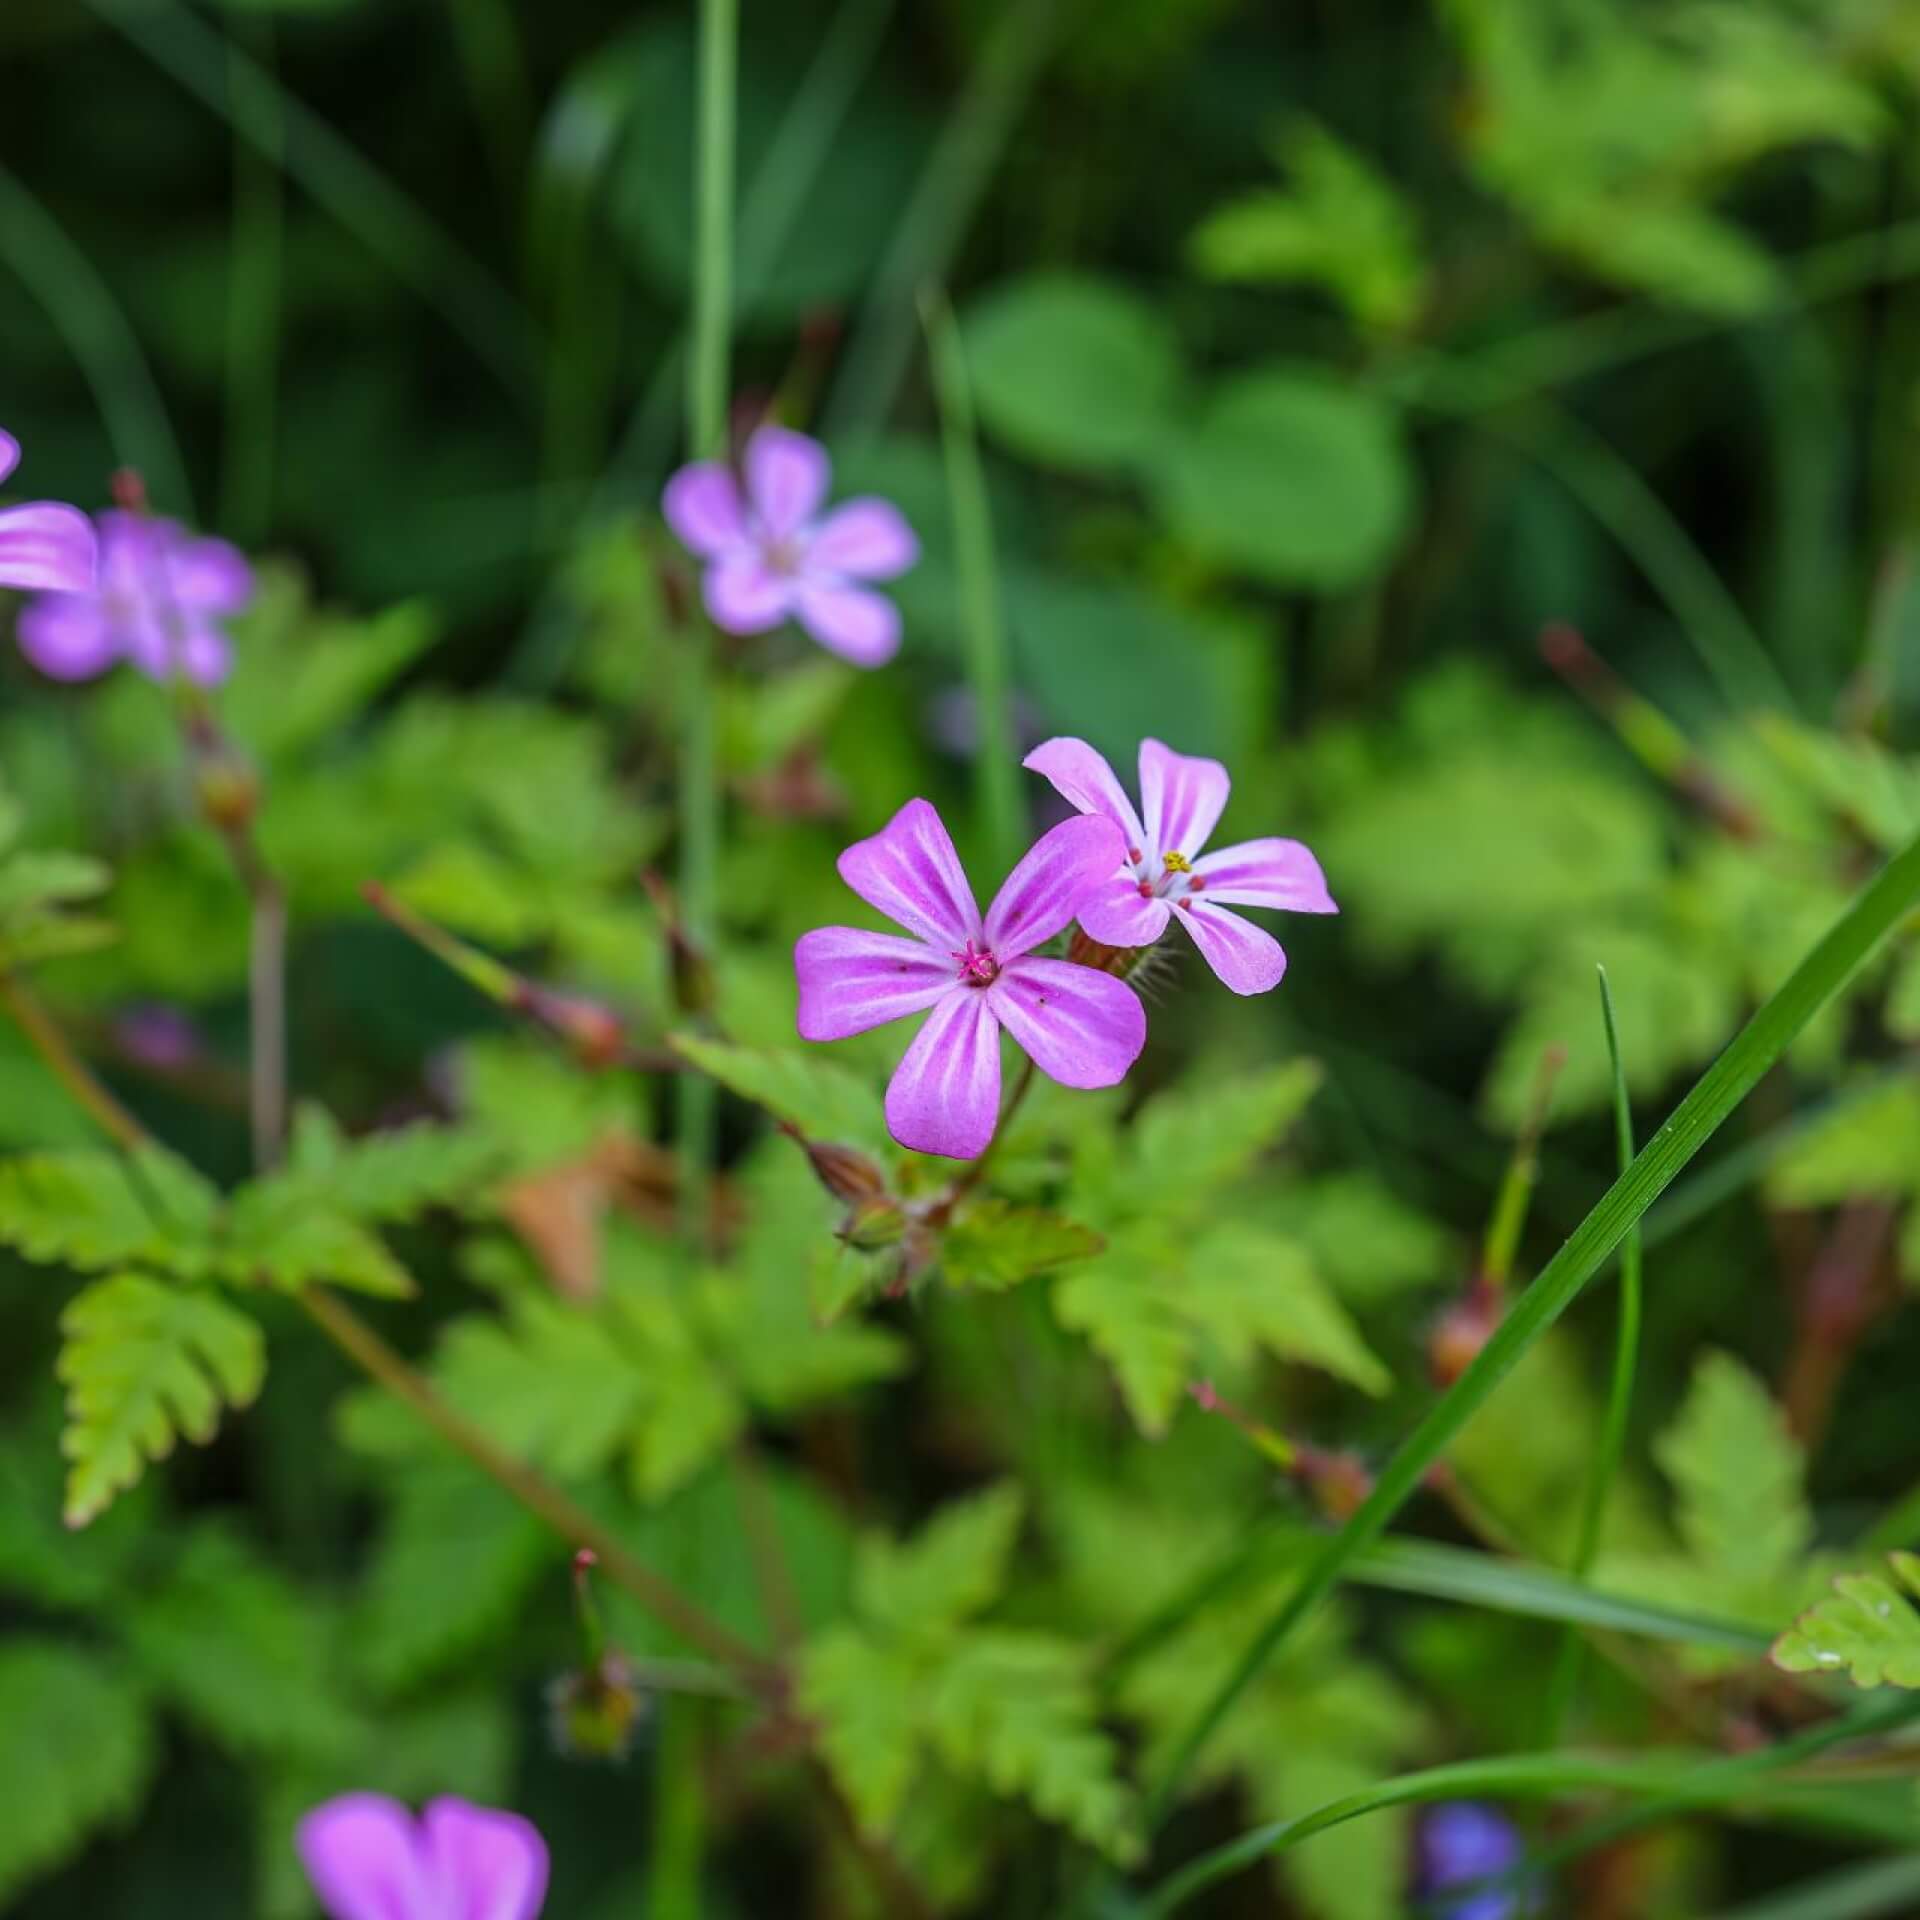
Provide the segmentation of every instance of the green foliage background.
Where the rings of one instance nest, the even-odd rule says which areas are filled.
[[[1597,1288],[1470,1423],[1404,1526],[1239,1698],[1155,1839],[1146,1792],[1300,1568],[1338,1496],[1433,1404],[1436,1328],[1463,1311],[1545,1056],[1562,1057],[1514,1284],[1534,1273],[1612,1178],[1611,1075],[1593,968],[1606,965],[1643,1135],[1920,823],[1920,7],[1911,0],[1439,0],[1284,8],[1208,0],[742,0],[735,388],[829,441],[840,491],[888,492],[922,535],[898,665],[860,677],[786,633],[727,649],[719,731],[728,809],[712,1022],[682,1018],[646,869],[670,870],[689,687],[657,491],[678,458],[692,252],[693,8],[596,0],[12,0],[0,13],[0,421],[24,443],[28,492],[101,505],[111,468],[138,466],[157,504],[264,556],[220,722],[260,775],[260,843],[290,902],[294,1138],[283,1168],[249,1175],[245,1099],[248,905],[193,801],[166,693],[129,675],[66,690],[0,665],[0,970],[26,978],[161,1147],[114,1153],[7,1020],[0,1052],[0,1906],[27,1919],[312,1914],[288,1844],[299,1811],[349,1784],[519,1806],[551,1839],[555,1914],[588,1920],[882,1912],[856,1840],[886,1848],[941,1913],[1128,1916],[1164,1871],[1257,1822],[1288,1820],[1411,1768],[1545,1746],[1747,1751],[1863,1688],[1919,1686],[1920,938],[1904,926],[1649,1219],[1646,1335],[1589,1589],[1564,1579],[1604,1422],[1616,1296]],[[988,885],[959,548],[919,302],[948,290],[978,411],[1020,734],[1079,733],[1129,767],[1143,733],[1233,768],[1227,838],[1298,834],[1319,853],[1343,914],[1279,926],[1293,965],[1273,996],[1234,1000],[1186,953],[1153,987],[1149,1052],[1121,1091],[1037,1090],[938,1244],[860,1250],[780,1123],[875,1156],[899,1197],[927,1201],[951,1171],[890,1148],[878,1100],[900,1033],[807,1051],[793,1038],[792,939],[849,911],[832,857],[915,793],[935,799]],[[674,1636],[603,1580],[607,1632],[646,1684],[633,1752],[613,1764],[560,1751],[555,1685],[582,1659],[564,1542],[341,1361],[295,1304],[318,1281],[347,1292],[453,1406],[756,1647],[777,1645],[849,1823]],[[1554,1881],[1555,1914],[1700,1916],[1804,1887],[1808,1915],[1908,1911],[1920,1805],[1900,1778],[1803,1792],[1776,1821],[1675,1813],[1587,1852]],[[690,1265],[674,1242],[668,1074],[586,1071],[369,913],[365,882],[692,1061],[722,1086],[723,1252]],[[1199,1897],[1194,1912],[1381,1920],[1412,1911],[1405,1809],[1339,1828]],[[1541,1720],[1569,1617],[1597,1627],[1563,1724]],[[192,1015],[193,1056],[157,1066],[137,1043],[152,1002]]]

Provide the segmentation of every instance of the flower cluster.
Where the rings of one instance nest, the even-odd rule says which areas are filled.
[[[1236,903],[1326,914],[1337,911],[1314,856],[1296,840],[1267,839],[1200,854],[1229,797],[1229,776],[1217,761],[1181,755],[1150,739],[1140,749],[1142,819],[1104,759],[1082,741],[1056,738],[1027,758],[1081,814],[1043,836],[1016,867],[982,917],[938,812],[922,798],[909,802],[880,833],[845,850],[837,865],[849,888],[911,937],[834,927],[809,932],[797,944],[798,1032],[809,1041],[835,1041],[920,1012],[928,1015],[893,1076],[885,1101],[889,1132],[904,1147],[968,1160],[985,1152],[998,1120],[1002,1028],[1042,1072],[1069,1088],[1099,1088],[1121,1081],[1143,1049],[1147,1019],[1138,994],[1113,973],[1034,952],[1075,919],[1094,940],[1125,950],[1151,947],[1178,917],[1222,982],[1241,995],[1267,991],[1280,981],[1287,961],[1276,940],[1227,907]]]
[[[174,521],[116,508],[98,516],[98,576],[66,582],[63,590],[43,592],[21,613],[17,637],[24,656],[43,674],[64,681],[90,680],[124,659],[149,678],[166,683],[177,674],[202,687],[221,684],[232,668],[231,644],[221,622],[245,610],[253,595],[253,573],[243,554],[224,541],[194,536]]]
[[[96,568],[96,543],[92,525],[78,509],[58,503],[40,502],[0,510],[0,587],[24,591],[84,592],[92,588]],[[4,482],[18,465],[22,454],[16,439],[0,430],[0,482]]]
[[[300,1822],[295,1843],[308,1876],[330,1920],[535,1920],[545,1900],[549,1854],[537,1830],[523,1818],[449,1797],[430,1802],[417,1822],[406,1807],[382,1795],[360,1792],[343,1795],[312,1810]]]
[[[1419,1890],[1430,1897],[1508,1876],[1519,1864],[1524,1852],[1521,1836],[1512,1823],[1494,1809],[1474,1802],[1453,1802],[1436,1807],[1420,1822],[1417,1878]],[[1523,1895],[1494,1885],[1435,1905],[1440,1920],[1516,1920],[1531,1907]]]

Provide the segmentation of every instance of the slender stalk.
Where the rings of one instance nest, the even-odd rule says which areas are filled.
[[[747,1543],[764,1618],[777,1646],[784,1652],[796,1647],[805,1636],[805,1623],[780,1530],[778,1512],[760,1453],[750,1439],[742,1439],[730,1450],[729,1459],[743,1534]]]
[[[1512,1310],[1453,1387],[1439,1400],[1386,1466],[1372,1495],[1310,1566],[1283,1606],[1266,1622],[1180,1741],[1153,1795],[1152,1810],[1162,1820],[1212,1734],[1275,1652],[1346,1576],[1353,1560],[1380,1536],[1469,1418],[1571,1303],[1651,1205],[1741,1102],[1810,1019],[1842,989],[1874,949],[1920,900],[1920,836],[1916,836],[1863,892],[1789,979],[1756,1014],[1589,1214]]]
[[[652,1813],[645,1910],[650,1920],[701,1920],[704,1904],[701,1881],[705,1841],[705,1796],[701,1784],[702,1734],[709,1711],[693,1701],[663,1703],[653,1769]]]
[[[687,399],[689,441],[695,457],[717,459],[726,454],[729,387],[738,19],[737,0],[701,0],[696,168],[696,253]],[[686,928],[695,945],[714,958],[721,826],[713,633],[705,619],[696,615],[685,624],[689,642],[679,770],[680,836],[679,893]],[[682,1216],[690,1242],[704,1239],[710,1216],[706,1192],[716,1150],[716,1089],[701,1076],[687,1076],[678,1083],[676,1118],[681,1161]]]
[[[1597,1556],[1608,1497],[1623,1459],[1637,1363],[1643,1287],[1643,1244],[1637,1222],[1621,1244],[1621,1288],[1613,1365],[1600,1442],[1584,1496],[1570,1572],[1576,1580],[1584,1580]],[[1623,1175],[1633,1164],[1635,1150],[1631,1110],[1613,1000],[1606,970],[1603,965],[1596,969],[1612,1072],[1612,1091],[1619,1170]],[[1563,1639],[1547,1694],[1544,1745],[1555,1746],[1578,1684],[1584,1643],[1571,1631]]]
[[[268,1169],[278,1160],[285,1138],[288,1095],[287,1080],[286,960],[287,914],[284,892],[263,859],[250,829],[239,827],[223,833],[232,862],[248,894],[250,909],[249,997],[250,1014],[249,1109],[254,1162],[257,1168]]]
[[[1020,808],[1008,682],[1007,651],[988,497],[978,446],[972,390],[957,326],[945,294],[926,288],[920,299],[939,407],[956,556],[968,672],[976,713],[975,770],[976,802],[996,871],[1007,871],[1017,858]]]
[[[957,1175],[937,1204],[928,1210],[925,1219],[932,1225],[944,1224],[957,1206],[984,1178],[995,1151],[1030,1090],[1035,1078],[1035,1066],[1030,1057],[1023,1064],[1013,1089],[1005,1103],[993,1136],[984,1151]]]
[[[591,1549],[605,1575],[627,1591],[682,1640],[749,1683],[763,1698],[777,1695],[777,1676],[760,1654],[663,1577],[632,1555],[609,1530],[548,1479],[495,1445],[482,1428],[444,1400],[430,1383],[337,1296],[320,1286],[308,1286],[297,1297],[300,1305],[328,1337],[371,1377],[406,1404],[445,1441],[574,1547]]]
[[[513,209],[530,120],[525,62],[510,0],[449,0],[450,22],[463,75],[495,179],[495,186],[503,209]]]
[[[0,1003],[73,1100],[119,1147],[130,1152],[146,1143],[146,1133],[138,1120],[111,1094],[78,1057],[67,1038],[23,980],[8,971],[0,970]]]

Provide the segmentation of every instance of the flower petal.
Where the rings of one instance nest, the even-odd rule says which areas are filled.
[[[1101,815],[1113,821],[1127,839],[1127,849],[1147,850],[1145,828],[1107,760],[1082,739],[1062,736],[1048,740],[1027,755],[1022,765],[1044,776],[1067,801],[1083,813]]]
[[[899,648],[902,624],[898,608],[886,596],[860,587],[802,577],[794,585],[795,614],[801,624],[819,644],[856,665],[869,668],[884,664]]]
[[[705,461],[684,466],[670,478],[663,495],[662,510],[668,525],[682,544],[698,557],[711,559],[750,540],[737,481],[731,471],[721,462]]]
[[[985,1151],[997,1126],[1000,1086],[999,1026],[984,990],[956,984],[929,1015],[896,1070],[885,1096],[885,1113],[889,1133],[900,1144],[913,1150],[971,1160]]]
[[[207,621],[189,621],[184,624],[175,641],[180,670],[189,681],[203,687],[218,686],[226,680],[232,669],[232,646],[225,633]]]
[[[723,554],[705,569],[702,594],[708,611],[717,626],[738,636],[763,632],[780,624],[793,608],[792,580],[768,566],[756,550],[742,547]]]
[[[763,532],[775,540],[789,539],[812,519],[827,495],[831,468],[824,446],[808,436],[777,425],[759,427],[746,444],[743,461],[749,502]]]
[[[88,592],[94,586],[97,561],[97,541],[91,520],[74,507],[54,503],[36,503],[0,510],[0,586],[29,591]]]
[[[867,903],[941,952],[958,952],[981,933],[980,915],[953,843],[932,804],[916,798],[903,806],[881,832],[846,849],[838,858],[838,871],[849,886]]]
[[[1085,932],[1093,939],[1113,947],[1145,947],[1153,944],[1164,934],[1171,909],[1160,896],[1142,897],[1132,869],[1123,869],[1109,881],[1102,882],[1083,899],[1076,916]]]
[[[329,1801],[309,1812],[297,1825],[295,1844],[306,1873],[331,1920],[414,1920],[439,1913],[440,1907],[414,1819],[404,1806],[382,1795],[354,1792]]]
[[[427,1851],[443,1894],[445,1920],[535,1920],[543,1903],[549,1871],[548,1851],[538,1831],[527,1820],[508,1812],[478,1807],[456,1797],[435,1800],[425,1808],[422,1821]]]
[[[1177,851],[1191,858],[1204,846],[1226,803],[1230,789],[1230,777],[1219,761],[1177,754],[1155,739],[1146,739],[1141,743],[1139,759],[1143,820],[1156,853]]]
[[[38,596],[21,611],[15,631],[22,654],[40,673],[62,682],[93,679],[114,663],[120,651],[100,600],[92,594],[55,593]]]
[[[243,611],[253,599],[254,571],[245,556],[233,545],[214,538],[190,538],[179,541],[167,556],[168,585],[181,608],[211,616],[229,616]]]
[[[957,982],[957,967],[950,958],[917,940],[841,927],[830,927],[806,933],[795,946],[795,965],[798,984],[797,1032],[810,1042],[842,1039],[927,1009]]]
[[[1236,844],[1195,860],[1194,873],[1204,881],[1206,897],[1220,902],[1329,914],[1337,912],[1318,861],[1305,845],[1292,839],[1270,838]]]
[[[19,464],[21,453],[19,442],[11,435],[0,429],[0,482],[4,482]]]
[[[806,566],[838,574],[867,579],[890,579],[913,567],[919,556],[919,540],[900,511],[890,502],[877,497],[858,497],[841,504],[821,521],[807,550]]]
[[[1123,1079],[1143,1048],[1146,1035],[1146,1012],[1138,995],[1122,981],[1097,969],[1027,954],[1004,968],[988,992],[993,1012],[1014,1040],[1051,1079],[1073,1088],[1109,1087]]]
[[[1237,994],[1252,995],[1268,991],[1279,983],[1286,969],[1286,955],[1269,933],[1227,908],[1211,904],[1204,898],[1181,900],[1175,918],[1187,928],[1211,969],[1224,984]]]
[[[985,923],[986,942],[1002,965],[1054,935],[1073,920],[1082,902],[1120,867],[1126,852],[1122,830],[1104,816],[1083,815],[1054,827],[1032,846],[1001,887],[988,910]]]

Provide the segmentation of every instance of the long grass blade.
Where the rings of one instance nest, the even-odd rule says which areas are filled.
[[[1842,1869],[1778,1895],[1722,1912],[1714,1920],[1877,1920],[1878,1916],[1912,1913],[1920,1902],[1920,1855],[1909,1855]]]
[[[1258,1633],[1228,1677],[1200,1709],[1153,1795],[1153,1814],[1163,1819],[1204,1745],[1270,1657],[1347,1575],[1355,1558],[1379,1537],[1459,1431],[1541,1335],[1551,1327],[1640,1218],[1739,1104],[1815,1013],[1833,998],[1920,897],[1920,837],[1916,837],[1863,892],[1781,988],[1756,1014],[1594,1208],[1513,1308],[1486,1346],[1391,1459],[1368,1499],[1308,1570],[1297,1589]]]

